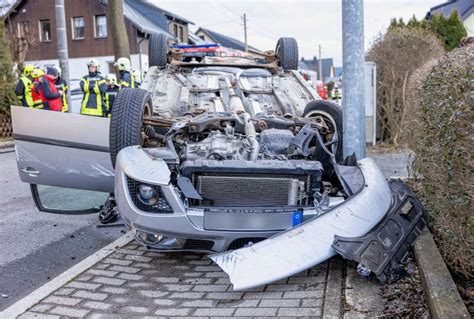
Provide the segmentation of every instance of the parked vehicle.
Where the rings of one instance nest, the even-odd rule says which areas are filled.
[[[322,100],[296,70],[298,65],[298,46],[293,38],[280,38],[274,52],[268,52],[265,59],[195,55],[191,60],[184,58],[181,48],[170,49],[165,35],[151,35],[149,46],[150,68],[139,89],[123,89],[117,94],[110,122],[105,118],[86,118],[73,114],[56,114],[12,107],[14,129],[19,170],[23,181],[32,184],[33,195],[40,208],[46,209],[37,184],[114,193],[118,211],[123,221],[136,232],[136,240],[152,251],[195,251],[213,253],[210,257],[229,274],[235,289],[246,289],[280,279],[313,266],[338,253],[360,263],[359,271],[366,274],[373,271],[382,281],[396,279],[401,273],[398,265],[425,225],[422,206],[402,181],[387,181],[371,159],[342,158],[342,111],[337,104]],[[32,126],[25,123],[25,117],[31,117],[33,112],[38,118]],[[62,158],[56,166],[51,157]],[[48,120],[54,127],[42,127]]]

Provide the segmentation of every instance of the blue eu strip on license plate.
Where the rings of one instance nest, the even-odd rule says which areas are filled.
[[[292,213],[292,225],[293,227],[300,224],[302,222],[303,212],[301,211],[297,211]]]

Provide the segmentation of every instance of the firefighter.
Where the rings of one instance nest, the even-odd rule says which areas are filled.
[[[53,111],[61,111],[63,106],[62,101],[62,97],[65,93],[61,90],[58,90],[55,84],[59,76],[58,71],[55,67],[47,67],[47,74],[43,76],[41,83],[41,88],[43,104],[43,107]]]
[[[134,69],[131,74],[134,76],[135,83],[135,87],[139,87],[141,84],[142,77],[141,76],[141,72],[138,70],[136,70]]]
[[[103,98],[106,90],[106,86],[105,79],[99,72],[100,68],[99,62],[95,59],[91,59],[87,64],[89,73],[81,79],[80,85],[81,89],[84,93],[84,96],[82,101],[81,112],[82,115],[86,115],[102,117],[107,117],[107,110]]]
[[[33,84],[32,73],[34,70],[34,65],[28,63],[23,70],[23,74],[20,78],[15,89],[15,93],[21,102],[23,107],[33,107],[33,100],[31,95]]]
[[[32,105],[31,107],[39,109],[43,109],[43,96],[41,86],[41,82],[42,84],[44,74],[45,74],[43,70],[38,68],[39,69],[35,69],[31,72],[31,76],[33,80],[33,83],[31,89],[30,94],[32,97]]]
[[[58,67],[56,67],[58,73],[58,77],[56,80],[55,85],[57,90],[59,91],[59,90],[63,91],[62,100],[62,107],[61,111],[64,112],[68,112],[67,93],[69,91],[69,87],[66,81],[62,78],[61,73],[61,69]]]
[[[339,91],[338,87],[335,87],[334,89],[333,98],[336,102],[337,103],[340,105],[341,105],[341,101],[342,97],[340,92]]]
[[[113,66],[116,66],[119,71],[120,78],[119,83],[120,87],[122,88],[126,87],[127,88],[133,88],[137,87],[137,85],[135,75],[134,76],[131,72],[131,64],[129,59],[124,57],[120,57]]]
[[[115,98],[118,93],[120,89],[119,85],[116,84],[116,78],[115,74],[109,74],[106,76],[106,80],[107,88],[105,94],[105,102],[107,109],[108,113],[108,117],[111,117],[112,109]]]

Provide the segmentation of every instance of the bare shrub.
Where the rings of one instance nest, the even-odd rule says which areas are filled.
[[[473,206],[474,184],[474,87],[474,43],[466,41],[467,45],[457,49],[442,57],[429,73],[423,83],[419,98],[421,107],[419,114],[416,137],[418,137],[415,152],[414,172],[418,179],[416,185],[427,209],[431,213],[430,228],[434,235],[444,259],[455,273],[469,280],[474,280]]]
[[[431,59],[413,72],[408,81],[406,104],[406,109],[405,111],[407,115],[401,124],[402,128],[402,132],[400,136],[400,143],[405,144],[412,150],[416,147],[418,138],[417,134],[419,131],[418,127],[422,125],[420,115],[421,101],[420,101],[422,86],[423,82],[432,69],[437,63],[437,59]]]
[[[406,112],[408,80],[413,72],[428,61],[439,57],[444,53],[444,49],[437,36],[430,32],[421,28],[413,28],[393,27],[385,34],[380,36],[367,54],[367,60],[374,61],[377,65],[377,100],[378,114],[380,125],[381,141],[398,144],[403,128],[403,124],[410,115]]]

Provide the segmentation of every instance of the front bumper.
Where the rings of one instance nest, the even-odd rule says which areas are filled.
[[[183,246],[171,249],[145,241],[138,234],[135,239],[150,249],[168,251],[178,250],[199,251],[215,253],[224,251],[240,242],[255,242],[267,238],[292,226],[292,214],[296,209],[280,208],[270,208],[263,214],[259,208],[246,208],[235,214],[236,210],[215,208],[207,209],[200,207],[186,207],[181,195],[177,189],[170,184],[170,172],[166,163],[159,159],[152,158],[137,146],[131,146],[120,151],[117,158],[115,178],[115,196],[119,213],[126,224],[133,229],[137,230],[137,234],[143,233],[156,234],[183,239]],[[139,209],[134,203],[128,189],[127,179],[132,179],[136,181],[159,186],[173,213],[163,213],[147,212]],[[310,219],[319,213],[313,208],[308,208],[303,211],[303,222]],[[337,206],[342,200],[335,199],[329,205]],[[186,245],[187,241],[193,245]],[[199,246],[199,241],[204,244]]]
[[[303,209],[303,223],[291,228],[283,229],[271,226],[274,214],[267,214],[267,218],[262,220],[259,226],[252,229],[241,228],[216,230],[205,227],[205,209],[186,207],[178,190],[170,184],[170,172],[166,163],[159,159],[152,158],[137,146],[125,148],[118,154],[115,179],[115,194],[119,213],[126,224],[140,233],[148,233],[183,239],[183,246],[170,249],[145,242],[139,235],[135,238],[150,249],[159,250],[195,250],[218,253],[210,256],[229,276],[235,290],[247,289],[272,282],[292,275],[318,264],[333,256],[338,252],[347,258],[361,262],[378,275],[388,273],[394,269],[394,263],[403,259],[408,246],[412,244],[425,224],[423,212],[418,204],[413,206],[416,210],[416,219],[408,223],[398,223],[403,230],[395,235],[391,233],[400,229],[393,225],[401,211],[407,210],[400,194],[407,194],[406,188],[399,188],[399,192],[393,191],[385,179],[382,173],[371,159],[364,159],[357,162],[363,176],[364,186],[349,199],[341,203],[333,203],[333,207],[321,214],[313,208]],[[127,178],[150,184],[160,185],[163,194],[172,210],[170,214],[147,212],[138,209],[133,203],[127,187]],[[264,238],[269,238],[238,250],[226,251],[233,242],[244,239],[255,242]],[[190,247],[185,244],[188,240],[212,242],[210,246],[200,249],[198,245]],[[366,249],[378,244],[383,245],[381,249]],[[389,232],[388,241],[381,237]],[[249,219],[263,214],[247,215]]]

